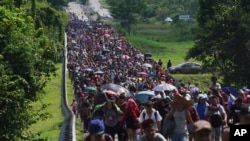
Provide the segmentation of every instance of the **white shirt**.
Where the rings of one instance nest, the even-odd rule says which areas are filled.
[[[150,117],[154,122],[154,126],[156,131],[158,131],[158,129],[157,122],[161,122],[162,118],[158,111],[153,108],[152,111],[151,117]],[[150,118],[149,117],[145,109],[143,109],[142,112],[141,111],[138,121],[139,119],[139,123],[141,123],[145,120]],[[143,117],[143,113],[145,113],[145,117]],[[156,113],[156,118],[155,115],[155,111]],[[157,116],[157,121],[156,119]]]

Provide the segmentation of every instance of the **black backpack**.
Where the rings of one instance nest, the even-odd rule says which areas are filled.
[[[218,112],[219,110],[220,114],[214,114],[209,118],[209,122],[210,122],[212,127],[216,128],[221,126],[223,124],[222,120],[221,109],[222,108],[218,107]]]

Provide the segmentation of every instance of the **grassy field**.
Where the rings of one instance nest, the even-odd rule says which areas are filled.
[[[144,53],[151,53],[153,56],[153,60],[157,60],[161,59],[164,63],[165,66],[166,64],[169,59],[171,60],[173,65],[176,65],[182,62],[187,61],[196,61],[194,60],[185,60],[184,57],[185,57],[188,50],[193,47],[194,43],[192,40],[193,36],[191,31],[194,26],[193,24],[189,24],[185,25],[184,24],[182,25],[186,27],[185,29],[185,33],[187,34],[183,34],[181,29],[185,27],[179,26],[178,26],[168,23],[160,23],[150,24],[140,23],[135,25],[134,26],[133,24],[131,32],[132,31],[130,35],[126,34],[126,36],[129,42],[135,47],[139,49]]]
[[[128,38],[131,43],[137,48],[139,49],[144,53],[150,53],[153,55],[152,58],[157,61],[160,59],[161,59],[164,64],[165,68],[166,67],[167,61],[170,59],[172,63],[172,65],[176,65],[180,63],[185,61],[184,57],[186,54],[189,48],[190,48],[193,46],[193,42],[160,42],[149,40],[146,38],[145,38],[138,36],[129,36]]]
[[[48,84],[45,89],[45,91],[46,95],[41,99],[41,103],[40,101],[35,103],[34,104],[35,107],[39,107],[43,104],[40,103],[48,104],[48,106],[46,110],[43,112],[47,112],[51,114],[52,116],[46,120],[40,121],[37,123],[31,126],[29,130],[33,133],[40,133],[40,137],[38,138],[45,138],[50,141],[54,141],[58,140],[60,132],[60,128],[63,122],[64,118],[62,114],[61,107],[61,89],[62,69],[61,64],[58,64],[57,67],[58,68],[56,77],[52,77],[51,81]]]
[[[162,60],[164,67],[166,67],[167,62],[170,58],[172,65],[176,65],[183,62],[188,61],[193,61],[202,63],[193,59],[185,60],[184,56],[185,57],[189,49],[193,47],[194,43],[192,40],[193,35],[192,34],[192,28],[195,26],[192,24],[182,24],[178,26],[167,23],[160,23],[150,24],[140,23],[133,26],[132,29],[132,34],[126,36],[129,42],[135,47],[139,49],[144,53],[151,53],[154,60],[157,61],[160,59]],[[174,74],[173,77],[186,83],[190,82],[191,84],[195,84],[203,91],[207,90],[209,86],[210,82],[211,74],[183,75],[185,74]]]
[[[46,87],[45,90],[46,95],[42,98],[40,102],[33,103],[35,107],[40,107],[43,103],[48,105],[47,109],[43,112],[47,112],[51,114],[52,116],[46,120],[40,121],[30,127],[29,131],[33,133],[38,133],[41,135],[38,138],[46,139],[48,141],[55,141],[59,139],[60,131],[61,126],[64,120],[64,117],[61,110],[61,90],[62,70],[62,64],[58,64],[57,67],[58,68],[56,77],[53,77]],[[73,91],[73,86],[70,80],[66,76],[68,104],[69,106],[74,98]],[[83,131],[81,127],[80,120],[79,118],[76,118],[76,137],[77,141],[81,141],[83,138]]]

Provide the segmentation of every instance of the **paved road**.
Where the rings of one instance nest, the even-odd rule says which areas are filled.
[[[108,10],[108,9],[103,8],[100,3],[99,0],[89,0],[89,6],[101,16],[105,17],[109,17],[110,19],[111,16]]]
[[[67,13],[68,12],[75,13],[78,17],[80,20],[88,20],[88,18],[85,14],[84,11],[84,7],[78,3],[74,2],[72,2],[68,3]]]
[[[87,6],[84,6],[78,3],[74,2],[70,2],[69,4],[68,2],[68,6],[66,10],[68,12],[75,13],[81,21],[82,20],[88,21],[88,17],[85,14],[85,10],[89,8],[85,8],[89,6],[85,5]],[[102,8],[99,2],[99,0],[89,0],[89,5],[94,11],[99,13],[99,15],[109,17],[111,17],[109,11],[106,9]],[[89,133],[84,133],[84,136],[85,138],[88,134]],[[115,141],[118,141],[118,139],[116,135]],[[76,120],[81,120],[78,118],[76,118]]]

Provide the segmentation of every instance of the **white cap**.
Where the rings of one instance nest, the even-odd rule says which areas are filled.
[[[161,99],[162,98],[160,94],[158,94],[153,98],[157,99]]]
[[[202,94],[199,94],[197,98],[199,101],[200,98],[204,99],[206,97]]]

